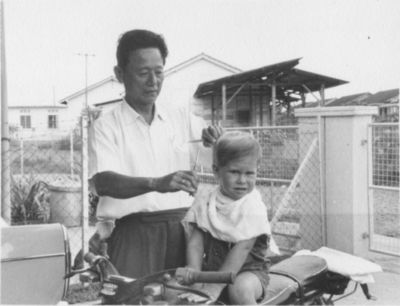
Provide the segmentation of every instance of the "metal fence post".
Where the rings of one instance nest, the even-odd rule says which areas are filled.
[[[11,192],[11,187],[10,158],[10,140],[9,135],[8,114],[7,91],[6,57],[5,54],[4,13],[3,1],[0,1],[0,77],[1,112],[1,163],[1,215],[7,222],[11,223],[11,200],[10,196]]]
[[[368,198],[369,220],[369,231],[370,229],[369,236],[370,236],[369,243],[369,249],[373,249],[373,238],[371,238],[371,237],[375,231],[374,226],[374,217],[373,194],[373,190],[371,187],[373,184],[373,143],[372,145],[373,139],[373,129],[372,125],[368,125],[367,130],[367,145],[368,147],[367,151],[368,159],[367,165],[368,181]]]
[[[85,236],[88,234],[89,226],[89,208],[88,185],[88,124],[89,122],[87,114],[81,116],[81,130],[82,144],[81,148],[82,158],[82,169],[81,173],[82,193],[82,249],[84,255],[88,250],[88,238]]]
[[[326,191],[325,188],[326,188],[325,165],[325,120],[320,114],[318,117],[318,134],[319,154],[320,186],[320,209],[322,221],[321,223],[322,227],[321,229],[322,233],[322,241],[323,245],[326,245],[327,239],[327,232],[326,228],[327,224],[326,217],[326,199],[325,195]]]
[[[73,128],[70,133],[70,164],[71,178],[72,180],[74,173],[73,167],[74,165],[74,149],[73,140],[74,142],[73,135]]]
[[[20,141],[20,169],[21,181],[19,182],[23,182],[24,170],[24,145],[23,138],[21,138]]]

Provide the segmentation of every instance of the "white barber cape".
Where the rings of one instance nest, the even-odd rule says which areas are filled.
[[[235,201],[223,195],[218,187],[205,194],[200,192],[195,198],[195,201],[182,222],[186,230],[190,232],[191,228],[190,223],[196,223],[198,227],[210,233],[214,238],[225,241],[235,243],[242,240],[252,239],[261,235],[265,234],[271,237],[270,244],[271,252],[278,253],[279,251],[271,235],[271,230],[268,218],[266,206],[263,202],[259,192],[256,188],[251,192],[240,199]]]

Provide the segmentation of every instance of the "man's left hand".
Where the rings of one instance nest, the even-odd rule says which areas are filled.
[[[224,132],[223,128],[221,126],[217,125],[212,125],[202,130],[202,137],[203,145],[206,147],[211,147]]]

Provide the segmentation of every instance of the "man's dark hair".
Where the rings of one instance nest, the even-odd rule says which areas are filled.
[[[136,29],[138,30],[133,30],[123,33],[119,39],[118,43],[116,57],[117,55],[117,64],[120,68],[125,69],[128,63],[130,53],[138,49],[149,48],[158,48],[160,52],[163,59],[164,64],[168,54],[168,50],[165,42],[162,36],[153,32],[146,30]]]

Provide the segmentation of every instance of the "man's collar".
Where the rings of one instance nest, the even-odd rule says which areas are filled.
[[[122,116],[125,124],[127,125],[137,121],[138,120],[144,120],[144,118],[137,112],[131,107],[125,99],[123,99],[121,108],[122,112]],[[153,121],[158,119],[161,120],[165,120],[166,117],[164,109],[156,104],[155,105],[155,113]]]

